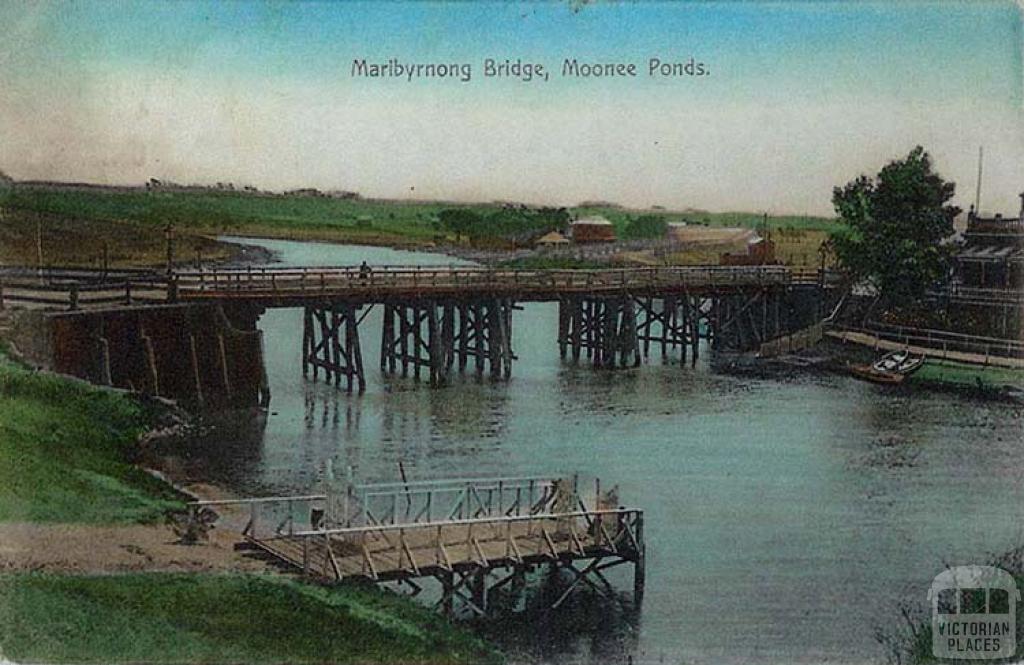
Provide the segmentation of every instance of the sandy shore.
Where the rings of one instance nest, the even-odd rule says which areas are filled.
[[[0,523],[0,573],[21,572],[38,572],[76,574],[153,571],[172,572],[254,572],[267,570],[267,563],[234,550],[234,544],[240,541],[238,534],[226,529],[211,529],[208,541],[195,545],[180,545],[178,536],[169,525],[139,525],[109,526],[64,524]]]

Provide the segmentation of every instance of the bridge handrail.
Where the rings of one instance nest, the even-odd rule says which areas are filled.
[[[673,284],[685,279],[703,280],[711,284],[762,283],[789,283],[791,272],[783,266],[682,266],[604,269],[569,269],[539,270],[478,267],[390,267],[361,271],[358,266],[320,268],[278,268],[251,270],[240,269],[176,272],[170,276],[177,292],[211,291],[215,292],[243,292],[269,289],[273,292],[312,292],[323,291],[343,285],[348,288],[370,289],[384,286],[443,287],[455,286],[542,287],[626,287],[668,283]]]
[[[357,535],[367,532],[378,532],[436,528],[448,526],[462,526],[490,524],[503,524],[519,522],[553,521],[578,518],[612,516],[643,515],[643,509],[625,508],[615,508],[530,515],[514,515],[495,517],[489,517],[402,524],[383,524],[297,531],[289,535],[296,537],[313,537]]]
[[[987,356],[1016,357],[1024,355],[1024,342],[1010,339],[968,335],[943,331],[894,326],[887,330],[881,325],[863,326],[842,326],[840,331],[862,333],[908,346],[912,345],[943,351],[941,352],[957,351]]]

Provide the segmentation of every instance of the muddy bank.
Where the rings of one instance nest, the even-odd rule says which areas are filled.
[[[784,381],[800,376],[830,374],[851,376],[850,366],[871,364],[884,353],[864,346],[826,338],[813,347],[799,352],[764,359],[753,354],[722,354],[713,361],[717,370],[734,375]],[[956,382],[928,376],[919,371],[899,385],[879,385],[877,389],[900,393],[906,393],[923,390],[953,394],[974,399],[998,401],[1024,406],[1024,372],[1020,378],[1020,382],[1016,385],[998,379],[993,381]],[[964,366],[966,372],[975,372],[983,376],[986,368],[980,367]]]

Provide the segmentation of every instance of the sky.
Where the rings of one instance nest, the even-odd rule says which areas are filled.
[[[53,179],[136,185],[152,177],[184,183],[230,182],[277,190],[305,187],[354,191],[375,197],[575,204],[589,199],[633,206],[830,214],[832,188],[923,145],[933,155],[938,171],[958,184],[957,202],[965,208],[975,199],[979,145],[984,147],[981,209],[1016,214],[1024,184],[1024,80],[1021,3],[1011,2],[753,2],[442,3],[438,2],[0,2],[0,169],[18,179]],[[381,63],[393,58],[404,64],[470,63],[473,78],[374,78],[353,76],[353,60]],[[635,63],[636,77],[563,78],[562,61],[575,58],[580,63]],[[482,76],[485,58],[544,64],[548,81]],[[649,60],[705,63],[708,76],[648,76]]]

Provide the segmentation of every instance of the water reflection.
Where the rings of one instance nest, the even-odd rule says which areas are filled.
[[[611,614],[608,604],[574,605],[572,612],[501,623],[491,634],[518,657],[553,662],[691,661],[721,663],[859,662],[885,657],[870,635],[849,628],[899,622],[897,600],[921,592],[945,563],[974,563],[986,553],[1006,550],[1022,541],[1017,515],[1024,496],[1020,409],[941,394],[893,391],[834,375],[766,379],[725,374],[704,348],[696,368],[654,359],[637,369],[609,372],[560,361],[556,342],[557,310],[552,304],[529,304],[513,315],[516,362],[509,382],[478,381],[472,370],[439,390],[408,379],[382,377],[376,369],[381,314],[372,312],[361,327],[369,385],[364,396],[349,396],[331,386],[302,380],[299,358],[301,319],[295,310],[270,310],[261,319],[274,402],[264,423],[250,416],[217,427],[193,449],[200,471],[247,494],[311,491],[326,460],[356,468],[360,479],[395,480],[400,461],[413,479],[474,475],[556,475],[577,471],[619,486],[623,502],[645,508],[648,546],[647,588],[642,621]],[[317,258],[328,263],[448,261],[435,255],[405,255],[389,250],[306,245],[276,241],[266,243],[294,264]],[[618,590],[629,590],[629,575],[608,575]]]

